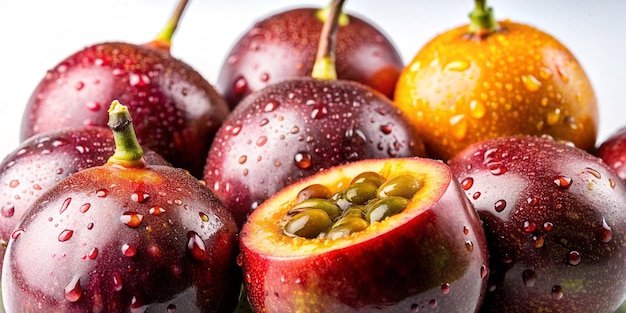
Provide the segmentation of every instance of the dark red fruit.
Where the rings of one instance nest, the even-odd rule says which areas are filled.
[[[77,172],[90,167],[104,165],[113,154],[115,150],[115,143],[111,130],[103,127],[68,127],[36,135],[20,143],[17,148],[7,155],[0,164],[0,269],[10,236],[20,219],[35,200],[54,185],[63,179]],[[147,164],[156,165],[170,165],[160,156],[149,149],[145,149],[144,154]]]
[[[211,84],[189,65],[170,54],[170,40],[174,29],[165,28],[164,33],[152,42],[140,45],[121,42],[107,42],[94,44],[72,54],[49,71],[35,89],[24,110],[20,136],[21,141],[35,134],[52,130],[63,126],[106,125],[108,118],[106,111],[112,99],[117,99],[128,106],[133,116],[136,132],[141,144],[157,152],[174,165],[188,170],[194,175],[200,178],[206,155],[213,137],[219,126],[228,113],[228,106]]]
[[[623,127],[614,133],[601,143],[595,154],[599,157],[612,168],[616,171],[619,177],[626,182],[626,127]]]
[[[111,128],[116,132],[117,149],[106,165],[92,167],[76,173],[58,183],[37,199],[14,231],[8,246],[2,278],[3,300],[7,312],[169,312],[232,312],[236,305],[241,283],[240,272],[235,261],[238,249],[236,235],[238,230],[230,214],[204,184],[184,170],[168,166],[146,165],[136,139],[128,123],[126,107],[113,103]]]
[[[314,63],[324,21],[328,16],[328,9],[304,7],[284,10],[265,17],[254,24],[232,47],[222,67],[218,80],[218,86],[232,108],[246,96],[271,84],[298,77],[310,76]],[[336,54],[337,78],[358,81],[379,91],[391,98],[393,94],[397,78],[404,65],[401,57],[392,41],[370,21],[352,14],[343,14],[337,31]]]
[[[626,265],[623,258],[626,253],[626,187],[613,170],[599,159],[567,143],[540,137],[518,136],[492,139],[471,145],[450,161],[450,166],[481,217],[489,245],[490,263],[489,286],[481,312],[583,312],[612,313],[621,303],[626,293]]]
[[[270,196],[286,186],[321,170],[336,165],[364,159],[397,157],[422,156],[426,154],[424,146],[415,129],[387,97],[371,88],[356,81],[336,79],[334,56],[334,47],[343,0],[334,0],[321,35],[318,39],[319,48],[312,77],[302,77],[285,80],[268,86],[248,96],[238,104],[221,126],[209,151],[203,177],[207,184],[233,214],[240,227],[248,214]]]
[[[446,164],[435,160],[420,158],[363,160],[331,168],[286,187],[266,201],[250,215],[241,232],[241,256],[239,260],[244,272],[244,283],[253,312],[303,312],[422,312],[471,313],[477,311],[487,286],[488,262],[485,237],[478,216]],[[373,211],[363,216],[360,207],[377,206],[377,199],[370,200],[363,205],[349,202],[349,190],[364,183],[354,182],[359,175],[372,173],[383,176],[387,183],[398,177],[407,176],[417,181],[418,188],[403,196],[382,197],[380,201],[395,198],[403,198],[406,205],[401,211],[379,220],[372,220]],[[332,194],[346,196],[310,199],[335,202],[343,208],[340,217],[331,228],[310,239],[285,232],[287,226],[303,220],[292,214],[295,205],[300,205],[302,215],[319,209],[306,209],[298,199],[301,191],[316,185],[326,186]],[[334,229],[347,228],[355,231],[343,237],[328,239]],[[355,229],[359,224],[355,221],[361,221],[367,227]],[[406,189],[404,185],[394,190]]]

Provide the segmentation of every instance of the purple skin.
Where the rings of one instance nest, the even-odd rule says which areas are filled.
[[[323,22],[318,16],[319,8],[297,8],[277,13],[266,17],[254,24],[233,46],[222,67],[218,80],[218,84],[231,108],[238,104],[244,97],[269,85],[288,79],[299,77],[310,76],[318,49]],[[402,59],[391,40],[371,22],[353,15],[347,14],[348,24],[340,25],[337,31],[335,50],[337,78],[357,81],[369,86],[392,98],[398,76],[404,66]]]
[[[599,146],[595,154],[599,157],[612,168],[616,171],[619,177],[626,182],[626,127],[623,127],[614,133]]]
[[[241,284],[240,270],[235,261],[238,249],[237,228],[230,214],[206,186],[182,169],[158,165],[141,168],[123,168],[105,165],[90,168],[74,174],[54,186],[34,202],[32,209],[26,214],[9,241],[2,277],[3,301],[8,312],[166,312],[234,312]]]
[[[175,166],[189,170],[196,178],[201,176],[205,158],[214,135],[229,111],[227,103],[201,75],[187,64],[173,57],[167,52],[148,46],[117,42],[110,42],[92,45],[71,55],[47,72],[33,92],[23,113],[20,138],[23,140],[35,134],[52,130],[65,126],[77,126],[92,125],[105,127],[108,120],[107,109],[112,100],[118,100],[128,106],[133,117],[135,130],[140,143],[158,153]]]
[[[480,216],[486,233],[490,256],[490,274],[488,290],[481,312],[614,312],[621,303],[626,290],[626,265],[623,260],[626,253],[626,186],[613,170],[598,158],[566,143],[540,137],[518,136],[487,140],[468,147],[448,162]]]
[[[20,143],[17,148],[7,155],[0,164],[0,269],[2,264],[6,249],[10,236],[20,219],[35,200],[54,185],[66,177],[84,169],[105,164],[110,156],[114,154],[115,144],[112,132],[109,128],[99,127],[68,127],[36,135]],[[148,164],[157,165],[170,165],[163,158],[150,149],[144,148],[144,156]]]
[[[245,98],[234,110],[217,133],[208,155],[203,178],[207,184],[233,214],[239,226],[243,224],[248,214],[270,196],[292,183],[328,167],[362,159],[391,157],[424,156],[426,151],[418,133],[387,97],[358,82],[317,80],[312,78],[300,78],[281,82],[263,89]]]

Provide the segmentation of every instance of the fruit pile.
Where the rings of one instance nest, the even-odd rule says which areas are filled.
[[[238,39],[225,59],[216,88],[192,67],[171,54],[171,40],[188,1],[180,0],[164,30],[146,43],[100,42],[76,52],[52,68],[35,88],[25,107],[18,146],[0,162],[0,253],[2,309],[8,312],[412,312],[617,312],[626,295],[626,127],[598,143],[598,106],[593,87],[573,53],[555,38],[535,27],[508,20],[497,20],[484,0],[476,0],[469,23],[434,36],[407,64],[402,61],[391,39],[371,22],[343,11],[344,0],[333,0],[324,8],[291,8],[266,16]]]

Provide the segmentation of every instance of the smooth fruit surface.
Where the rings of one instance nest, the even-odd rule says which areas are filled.
[[[482,37],[468,32],[468,25],[463,25],[437,35],[420,50],[403,70],[399,78],[394,97],[395,102],[419,129],[430,156],[446,160],[470,144],[481,140],[500,136],[524,134],[537,135],[547,134],[559,140],[566,140],[585,150],[591,151],[594,147],[598,128],[598,115],[597,100],[591,83],[581,65],[570,51],[554,37],[531,26],[506,20],[498,22],[499,29]]]
[[[17,148],[6,156],[0,164],[0,241],[0,262],[2,261],[6,250],[6,246],[14,229],[24,214],[36,199],[61,180],[77,172],[90,167],[104,165],[115,150],[115,144],[112,133],[108,128],[100,127],[68,127],[35,135],[20,143]],[[148,164],[157,165],[170,165],[161,156],[148,149],[144,149],[144,156]]]
[[[490,269],[489,286],[481,312],[614,312],[626,295],[626,268],[623,257],[626,252],[626,186],[610,168],[598,158],[566,143],[547,138],[528,136],[516,136],[488,140],[469,146],[448,163],[481,217],[489,245]]]
[[[253,312],[396,312],[475,312],[480,304],[487,282],[487,258],[485,237],[477,215],[447,165],[436,160],[417,158],[395,158],[357,161],[328,169],[289,186],[274,195],[253,212],[240,233],[241,254],[238,260],[244,271],[244,282]],[[317,238],[309,239],[288,234],[283,231],[289,212],[297,202],[300,191],[312,185],[321,184],[334,193],[345,189],[352,179],[363,172],[375,172],[386,178],[397,177],[405,174],[416,179],[421,187],[412,197],[405,209],[382,220],[373,222],[365,229],[337,239]]]
[[[392,103],[383,95],[360,83],[349,81],[317,80],[310,77],[284,81],[267,87],[245,98],[226,119],[217,134],[209,152],[203,177],[207,184],[233,213],[240,226],[245,220],[246,216],[262,202],[284,187],[328,167],[361,159],[415,156],[425,156],[423,143],[415,130]]]
[[[626,127],[623,127],[611,135],[604,141],[600,145],[595,153],[599,157],[617,172],[618,176],[624,181],[626,182]]]
[[[228,105],[209,83],[193,68],[164,51],[144,45],[138,45],[120,42],[108,42],[89,46],[67,57],[48,72],[35,89],[24,110],[20,137],[21,141],[35,134],[52,130],[64,126],[75,126],[94,125],[106,127],[108,117],[106,110],[114,98],[128,106],[133,116],[135,129],[141,144],[155,151],[177,167],[185,168],[195,175],[200,177],[207,151],[215,133],[228,113]]]
[[[320,36],[327,10],[318,8],[295,8],[272,14],[256,22],[232,47],[222,67],[217,85],[232,108],[246,96],[271,84],[292,78],[310,76],[314,64]],[[369,21],[351,14],[343,14],[337,31],[336,48],[336,60],[337,78],[358,81],[379,91],[392,98],[397,78],[404,65],[401,57],[390,38]]]

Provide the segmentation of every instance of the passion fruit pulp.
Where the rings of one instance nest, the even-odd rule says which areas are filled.
[[[383,310],[387,312],[404,312],[436,307],[443,312],[477,312],[485,292],[488,268],[485,236],[477,215],[446,163],[426,158],[389,158],[358,161],[330,168],[284,188],[259,206],[250,216],[240,232],[241,253],[237,260],[244,273],[244,284],[253,312],[370,312]],[[394,209],[376,213],[362,209],[387,199],[405,199],[387,207]],[[315,230],[290,226],[299,214],[306,214],[309,218],[301,218],[301,225],[311,224]],[[350,192],[367,184],[377,185],[371,181],[378,181],[381,185],[368,191],[364,188],[349,196]],[[398,180],[415,182],[414,188],[405,183],[395,188],[385,188]],[[333,229],[347,225],[348,231],[333,235]],[[339,210],[325,210],[335,204]],[[347,223],[340,223],[344,218],[353,218]],[[370,179],[378,175],[382,180]],[[308,232],[297,233],[303,229]]]

